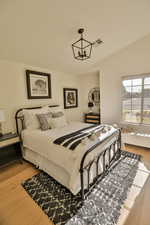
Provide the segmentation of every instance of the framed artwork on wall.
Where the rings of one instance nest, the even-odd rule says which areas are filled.
[[[64,107],[65,109],[78,107],[78,90],[74,88],[65,88],[63,89],[64,99]]]
[[[26,70],[26,75],[27,93],[28,99],[42,99],[51,98],[51,75],[47,73],[39,72],[38,71]]]

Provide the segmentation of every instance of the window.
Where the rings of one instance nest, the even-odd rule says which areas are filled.
[[[127,77],[123,78],[122,85],[123,92],[122,90],[123,95],[122,102],[122,111],[123,121],[132,123],[136,123],[149,124],[150,126],[150,75],[140,75],[142,76],[137,76]]]

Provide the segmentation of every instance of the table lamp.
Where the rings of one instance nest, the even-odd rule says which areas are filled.
[[[92,113],[92,107],[94,106],[93,102],[88,102],[88,106],[90,109],[89,113]]]
[[[0,109],[0,136],[3,136],[2,127],[2,122],[5,122],[5,114],[3,109]]]

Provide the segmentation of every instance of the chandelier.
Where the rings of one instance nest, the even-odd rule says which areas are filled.
[[[72,44],[72,47],[74,58],[78,60],[85,60],[90,58],[91,56],[92,46],[96,44],[100,44],[103,42],[99,39],[98,39],[94,42],[93,43],[83,38],[83,34],[84,30],[85,29],[81,28],[78,31],[78,32],[81,36],[80,39]]]

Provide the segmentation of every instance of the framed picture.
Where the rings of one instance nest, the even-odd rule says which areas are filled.
[[[30,70],[26,70],[26,77],[27,89],[27,93],[28,99],[42,99],[51,98],[51,79],[50,74],[41,72],[34,71]]]
[[[63,89],[64,95],[64,107],[65,109],[78,107],[78,91],[77,89],[69,88],[65,88]]]

